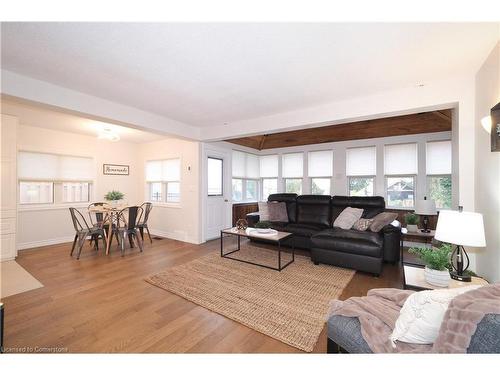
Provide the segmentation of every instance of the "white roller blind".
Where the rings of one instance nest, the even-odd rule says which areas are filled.
[[[308,153],[308,177],[329,177],[333,175],[333,151],[329,150],[325,151],[314,151]]]
[[[147,161],[146,164],[146,181],[150,182],[155,181],[163,181],[167,182],[172,181],[180,181],[180,174],[181,166],[180,159],[169,159],[165,160]]]
[[[278,155],[266,155],[260,157],[260,177],[267,178],[274,178],[278,177]]]
[[[239,178],[259,178],[260,173],[259,172],[260,167],[259,162],[259,156],[252,154],[233,150],[232,155],[232,177]]]
[[[384,148],[384,166],[385,174],[387,175],[418,174],[417,160],[418,158],[417,151],[417,143],[406,144],[386,145]]]
[[[246,170],[245,153],[238,151],[234,151],[233,149],[232,156],[232,176],[234,177],[238,177],[242,178],[245,177]]]
[[[91,180],[94,175],[94,167],[92,158],[52,154],[20,151],[18,155],[18,178],[23,179],[67,180],[79,180],[84,181]]]
[[[451,141],[438,141],[436,142],[428,142],[426,145],[426,173],[429,175],[436,175],[451,174],[452,150]]]
[[[259,162],[259,157],[256,155],[247,153],[246,156],[246,173],[245,177],[250,178],[259,178],[259,171],[260,167]]]
[[[371,147],[351,148],[346,150],[346,172],[347,176],[372,176],[376,175],[376,146]]]
[[[282,155],[282,176],[285,178],[290,178],[303,177],[303,153],[293,153],[287,154]]]
[[[163,177],[164,181],[179,181],[180,179],[180,159],[169,159],[163,161]]]

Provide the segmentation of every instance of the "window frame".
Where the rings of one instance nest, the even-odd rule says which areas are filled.
[[[16,203],[20,211],[40,210],[49,209],[61,209],[71,207],[87,207],[94,199],[94,180],[80,180],[38,179],[20,178],[17,182],[17,199]],[[52,201],[43,203],[21,203],[21,183],[48,183],[52,184]],[[70,202],[64,201],[63,184],[67,183],[88,183],[88,200],[86,201]]]
[[[352,196],[356,197],[353,195],[351,195],[350,185],[351,179],[370,179],[372,180],[373,190],[373,195],[365,195],[363,196],[370,197],[376,196],[376,185],[375,187],[376,181],[376,175],[372,175],[360,176],[354,175],[352,176],[347,176],[347,194],[350,198]]]
[[[277,177],[264,177],[260,179],[260,183],[261,185],[259,191],[260,189],[260,201],[267,201],[269,195],[278,193],[279,191],[279,178]],[[264,180],[275,180],[276,184],[276,193],[272,193],[265,197],[264,196]]]
[[[231,199],[233,203],[241,203],[258,202],[260,201],[261,193],[261,183],[260,178],[250,178],[232,177],[231,182]],[[232,188],[233,184],[233,180],[241,180],[242,182],[242,199],[240,200],[234,200],[233,197],[233,193]],[[254,199],[248,199],[247,194],[247,182],[249,181],[255,181],[257,185],[256,187],[256,191],[257,197]]]
[[[418,175],[414,174],[399,174],[397,175],[384,175],[384,197],[387,205],[386,206],[387,208],[397,210],[414,210],[416,205],[417,195],[417,179]],[[414,187],[413,192],[413,206],[411,207],[399,207],[391,206],[389,205],[388,192],[388,178],[412,178]]]

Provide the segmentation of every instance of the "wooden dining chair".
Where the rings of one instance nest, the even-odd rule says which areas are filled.
[[[128,236],[129,243],[131,248],[135,247],[134,246],[134,239],[136,240],[140,249],[140,252],[143,252],[143,243],[142,238],[139,233],[138,223],[141,216],[142,216],[143,210],[140,206],[131,206],[125,208],[118,213],[118,217],[117,236],[121,249],[121,255],[124,256],[125,246],[125,242]]]
[[[71,216],[75,231],[75,236],[70,254],[72,256],[78,242],[78,250],[77,259],[79,259],[81,254],[82,248],[85,242],[85,239],[89,236],[95,239],[94,244],[96,251],[99,249],[98,240],[100,238],[102,238],[105,247],[106,245],[106,233],[104,229],[100,227],[89,226],[82,213],[75,208],[69,208]]]
[[[137,226],[140,232],[142,240],[144,240],[144,230],[146,230],[151,244],[152,244],[152,239],[148,226],[148,221],[149,215],[153,207],[152,203],[148,202],[144,202],[140,207],[141,207],[143,211],[143,215],[139,218],[139,221]]]

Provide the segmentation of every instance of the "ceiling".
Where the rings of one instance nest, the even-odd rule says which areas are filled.
[[[226,140],[231,143],[252,148],[259,150],[308,145],[342,141],[366,139],[395,136],[450,131],[452,130],[451,109],[399,116],[334,125],[261,135]]]
[[[371,23],[266,23],[27,23],[1,23],[1,62],[3,69],[150,112],[197,127],[217,126],[365,95],[391,89],[409,87],[439,79],[474,73],[498,38],[498,23],[409,23],[405,24]]]
[[[96,137],[104,128],[108,128],[119,135],[121,140],[136,143],[150,142],[165,138],[160,135],[131,128],[99,121],[62,112],[55,111],[54,109],[22,103],[15,100],[7,100],[2,98],[1,105],[3,114],[7,114],[15,116],[19,118],[22,125],[38,127]]]

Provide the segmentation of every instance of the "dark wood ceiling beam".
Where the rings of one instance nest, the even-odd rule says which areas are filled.
[[[451,129],[451,110],[444,110],[417,114],[370,120],[334,125],[277,133],[233,139],[227,141],[259,150],[266,149],[287,147],[334,142],[406,135],[450,131]]]

